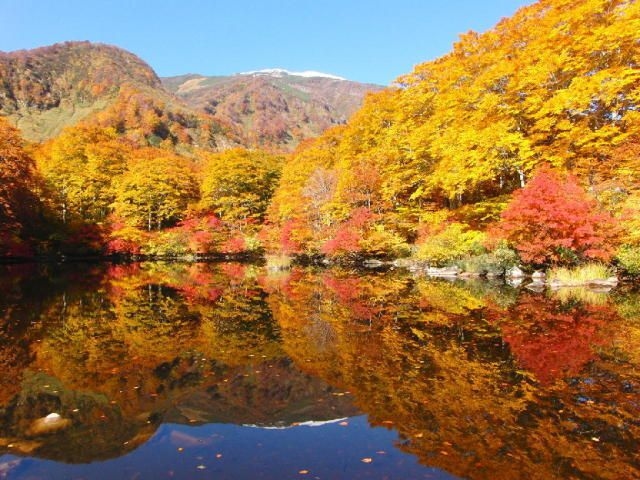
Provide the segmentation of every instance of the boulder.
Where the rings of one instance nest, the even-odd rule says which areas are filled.
[[[543,271],[534,271],[531,277],[534,282],[537,281],[544,282],[546,275]]]
[[[506,277],[511,279],[522,278],[525,276],[523,271],[519,268],[519,267],[515,266],[506,271]]]
[[[32,422],[27,432],[28,436],[36,436],[50,434],[66,428],[71,425],[71,420],[63,418],[57,413],[52,413],[44,417],[39,418]]]
[[[460,274],[460,269],[456,266],[451,267],[444,267],[440,268],[432,267],[427,268],[426,275],[437,277],[456,277]]]
[[[384,267],[385,263],[377,259],[367,259],[363,261],[363,266],[366,268],[374,269]]]

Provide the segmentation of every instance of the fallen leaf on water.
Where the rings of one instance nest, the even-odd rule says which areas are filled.
[[[343,421],[338,424],[341,426],[347,426],[350,424],[346,421]]]
[[[309,470],[303,470],[305,469],[301,470],[298,473],[302,475],[305,475],[309,473]]]
[[[221,453],[217,453],[215,456],[217,459],[222,458],[223,455]]]
[[[180,452],[184,451],[184,448],[182,447],[178,447],[178,452]]]
[[[369,457],[366,457],[361,459],[361,462],[366,463],[372,463],[373,461],[373,459]]]

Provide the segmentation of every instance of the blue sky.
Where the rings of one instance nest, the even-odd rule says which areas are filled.
[[[459,34],[469,30],[484,31],[492,27],[500,18],[511,15],[521,6],[532,3],[528,0],[187,0],[95,0],[0,0],[0,50],[9,51],[46,45],[67,40],[88,40],[116,45],[135,53],[147,62],[162,76],[195,73],[218,75],[275,67],[296,71],[317,70],[360,81],[387,85],[400,75],[410,72],[414,65],[437,57],[448,52]]]

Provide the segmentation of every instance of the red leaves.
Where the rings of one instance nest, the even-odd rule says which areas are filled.
[[[321,249],[322,253],[329,255],[336,255],[354,253],[359,250],[359,242],[361,235],[359,231],[355,230],[352,226],[347,223],[339,228],[333,237],[324,244]]]
[[[357,208],[352,213],[348,220],[340,224],[332,238],[326,242],[321,248],[321,252],[327,255],[338,256],[352,253],[356,253],[361,250],[360,241],[363,237],[364,231],[374,218],[374,214],[367,208]]]
[[[502,215],[499,223],[492,233],[495,237],[507,240],[513,244],[524,261],[534,263],[564,263],[573,259],[585,258],[598,259],[606,261],[611,258],[617,232],[615,221],[608,213],[599,211],[596,201],[588,196],[573,177],[561,178],[559,174],[545,167],[540,169],[528,185],[514,194],[512,201]]]
[[[221,247],[221,252],[228,254],[234,254],[241,253],[245,251],[247,246],[244,238],[240,234],[230,238],[223,243]]]
[[[302,252],[302,244],[294,238],[295,230],[303,228],[300,222],[289,220],[284,223],[280,232],[280,247],[282,252],[287,255]]]

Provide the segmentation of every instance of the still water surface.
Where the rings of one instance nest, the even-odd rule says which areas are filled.
[[[404,272],[359,272],[299,269],[275,276],[254,265],[145,263],[129,265],[13,265],[0,267],[0,479],[451,479],[640,478],[640,295],[627,286],[608,294],[576,290],[540,293],[482,281],[450,282],[414,277]]]

